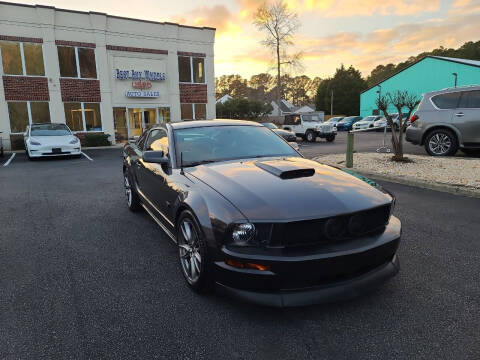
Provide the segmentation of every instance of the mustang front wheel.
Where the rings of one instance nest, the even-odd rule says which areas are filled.
[[[205,292],[211,290],[213,283],[211,273],[211,269],[209,264],[207,247],[195,218],[189,211],[184,211],[180,217],[177,228],[177,237],[180,263],[183,274],[189,286],[194,290],[198,292]]]
[[[139,198],[134,188],[133,188],[131,183],[127,172],[124,172],[124,186],[127,203],[128,206],[130,210],[134,212],[139,210],[141,207]]]

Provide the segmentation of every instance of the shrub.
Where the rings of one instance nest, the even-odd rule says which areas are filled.
[[[111,144],[108,139],[109,135],[108,134],[100,133],[86,133],[84,137],[84,142],[83,146],[88,147],[108,146],[112,145]]]

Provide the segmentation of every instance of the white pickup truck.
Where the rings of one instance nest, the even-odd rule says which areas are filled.
[[[315,142],[317,137],[324,138],[329,142],[334,142],[337,133],[337,129],[335,123],[324,122],[324,112],[314,112],[316,113],[298,114],[293,114],[285,115],[285,119],[282,128],[294,132],[299,137],[309,142]]]

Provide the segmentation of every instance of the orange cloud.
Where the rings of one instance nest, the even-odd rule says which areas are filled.
[[[439,10],[440,6],[440,0],[425,0],[421,1],[415,0],[318,0],[284,0],[289,8],[301,14],[314,11],[325,17],[344,17],[361,16],[384,15],[410,15]],[[251,14],[265,1],[251,0],[236,0],[244,12],[247,11]],[[267,0],[267,2],[272,2],[276,0]],[[459,1],[470,1],[468,0],[456,0]]]
[[[235,27],[231,20],[232,20],[232,14],[224,5],[216,5],[211,7],[205,6],[199,6],[190,11],[172,17],[172,20],[181,24],[198,26],[215,27],[219,33],[221,33]]]

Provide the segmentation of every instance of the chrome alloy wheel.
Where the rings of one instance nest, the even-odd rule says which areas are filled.
[[[181,235],[178,240],[179,248],[179,254],[183,272],[189,283],[194,284],[199,279],[201,272],[201,264],[202,260],[200,252],[198,235],[193,223],[187,218],[182,220],[180,225]]]
[[[431,152],[437,155],[443,155],[447,153],[450,149],[452,145],[452,142],[450,138],[447,134],[441,133],[436,133],[435,135],[431,137],[429,141],[429,145],[428,145]]]
[[[125,193],[127,200],[128,207],[132,205],[132,191],[131,186],[129,182],[128,176],[125,172],[124,177],[124,181]]]

